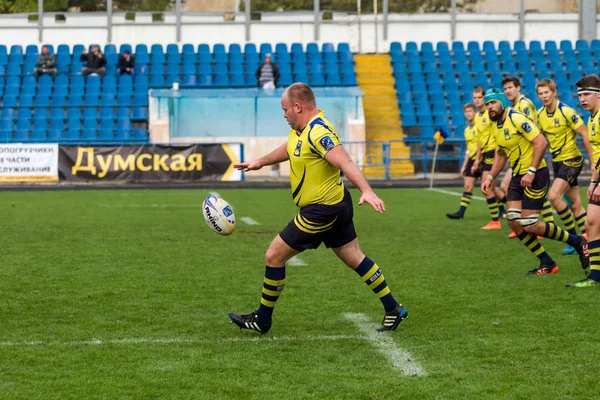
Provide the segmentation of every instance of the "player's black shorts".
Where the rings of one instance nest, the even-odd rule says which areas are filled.
[[[600,206],[600,202],[593,201],[590,196],[590,198],[588,200],[588,205],[592,204],[590,205]],[[600,184],[595,184],[594,188],[594,192],[596,189],[599,185]]]
[[[507,196],[507,201],[522,201],[522,210],[539,210],[543,209],[543,205],[549,190],[550,174],[548,168],[545,167],[537,171],[531,186],[532,187],[521,187],[521,180],[524,175],[515,175],[513,176],[509,185]]]
[[[571,187],[578,186],[578,177],[582,171],[583,165],[583,158],[580,156],[574,158],[562,161],[553,162],[554,175],[554,179],[562,179],[566,181]]]
[[[336,248],[344,245],[352,241],[357,237],[353,221],[353,205],[352,198],[348,190],[344,190],[344,198],[340,203],[333,205],[325,205],[317,204],[311,205],[301,208],[300,212],[284,229],[280,234],[284,242],[297,251],[303,251],[307,249],[317,249],[322,242],[329,248]]]
[[[464,174],[465,177],[472,177],[477,179],[477,178],[481,177],[481,167],[473,173],[471,172],[475,161],[473,159],[469,159],[466,166]]]
[[[491,171],[494,161],[495,155],[495,151],[493,150],[483,153],[482,164],[482,171]]]

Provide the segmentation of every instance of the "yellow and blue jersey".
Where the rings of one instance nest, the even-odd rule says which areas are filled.
[[[537,126],[528,117],[508,107],[506,119],[502,122],[499,121],[494,124],[494,130],[497,146],[497,150],[502,151],[509,159],[509,161],[515,175],[521,175],[526,174],[532,162],[533,156],[533,148],[532,140],[541,134]],[[543,158],[538,168],[542,168],[547,166]]]
[[[589,119],[587,127],[588,129],[588,137],[592,147],[593,151],[593,157],[594,167],[596,172],[600,173],[600,119],[598,113],[594,114]]]
[[[293,200],[297,206],[301,208],[311,204],[333,205],[341,202],[344,197],[344,185],[341,179],[340,170],[331,164],[325,159],[325,155],[336,146],[341,144],[339,138],[330,123],[324,116],[323,110],[319,110],[319,114],[313,118],[301,132],[291,129],[289,134],[287,148],[290,164],[290,181]]]
[[[522,94],[514,105],[513,109],[521,113],[533,121],[535,120],[537,113],[536,108],[533,102],[528,98],[523,95]]]
[[[473,160],[476,158],[477,152],[477,142],[478,144],[477,129],[474,123],[466,127],[464,131],[464,135],[466,142],[467,151],[470,159]]]
[[[550,146],[550,152],[554,162],[566,160],[581,156],[581,152],[577,146],[576,139],[576,130],[583,125],[583,122],[575,110],[564,103],[556,100],[554,112],[550,113],[545,106],[539,110],[537,116],[538,126],[548,139]]]
[[[496,147],[495,138],[493,131],[493,124],[489,117],[487,109],[482,112],[480,111],[476,113],[475,118],[475,125],[477,130],[478,138],[483,153],[494,151]]]

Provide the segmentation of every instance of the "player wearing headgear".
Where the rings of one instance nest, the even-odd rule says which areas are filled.
[[[579,282],[567,284],[568,287],[580,288],[600,286],[600,189],[598,183],[600,174],[600,78],[596,75],[587,75],[576,82],[579,100],[583,108],[591,113],[587,126],[587,130],[593,153],[593,157],[590,161],[594,169],[592,173],[592,178],[587,192],[588,200],[588,204],[586,228],[589,241],[588,248],[590,259],[590,272],[589,277]]]
[[[557,88],[555,82],[549,79],[541,79],[536,86],[536,91],[544,106],[537,113],[537,120],[539,128],[548,140],[553,163],[554,179],[549,195],[550,200],[560,217],[569,233],[576,234],[575,221],[582,234],[586,235],[585,222],[587,214],[581,202],[578,179],[583,167],[583,158],[576,141],[578,133],[583,138],[583,142],[591,159],[593,153],[588,138],[587,130],[582,120],[574,109],[556,98]],[[571,254],[576,251],[571,246],[567,245],[562,254]],[[572,203],[570,207],[564,200],[566,194]]]
[[[512,109],[510,102],[501,90],[492,88],[486,92],[485,103],[494,126],[497,148],[495,160],[489,177],[482,182],[482,191],[486,192],[490,191],[494,180],[509,159],[513,172],[513,176],[509,185],[507,196],[507,217],[509,225],[523,244],[540,259],[540,264],[538,268],[528,271],[527,275],[556,274],[559,268],[537,239],[536,235],[570,244],[577,250],[584,271],[589,265],[589,258],[587,254],[587,242],[582,236],[572,235],[554,224],[540,221],[539,214],[548,191],[550,178],[546,163],[543,158],[547,145],[547,141],[533,122],[524,115]]]
[[[273,309],[285,286],[285,264],[290,258],[307,249],[316,249],[323,243],[333,251],[339,259],[356,272],[380,300],[385,310],[385,315],[381,326],[376,330],[385,331],[395,330],[408,314],[406,308],[395,299],[379,266],[362,252],[359,246],[353,220],[353,203],[350,192],[346,189],[340,175],[340,170],[360,190],[361,196],[358,204],[368,203],[379,213],[385,212],[385,204],[373,191],[364,176],[346,152],[330,122],[325,118],[323,110],[317,108],[314,92],[305,83],[294,83],[285,90],[280,101],[285,117],[291,128],[288,137],[288,142],[267,155],[256,160],[233,165],[239,169],[249,171],[289,160],[293,202],[301,209],[296,217],[274,238],[265,255],[266,267],[261,300],[257,311],[247,314],[228,313],[229,317],[239,328],[254,330],[264,334],[271,328]],[[314,279],[320,279],[317,272]]]
[[[474,121],[477,130],[478,140],[477,155],[472,167],[472,173],[475,173],[481,166],[482,176],[482,180],[487,179],[490,170],[494,161],[495,145],[495,138],[492,132],[492,123],[489,117],[484,102],[485,89],[481,87],[476,87],[473,92],[473,101],[478,110],[475,116]],[[500,215],[505,213],[504,207],[500,207],[498,203],[498,198],[504,198],[503,194],[496,186],[496,182],[494,179],[493,184],[494,189],[485,194],[490,214],[492,220],[480,229],[487,230],[497,230],[501,229],[501,224],[499,220]]]
[[[507,77],[502,80],[503,91],[511,103],[514,110],[523,114],[533,121],[536,122],[537,111],[534,103],[520,92],[521,86],[519,79],[511,76],[512,77]],[[542,211],[542,217],[545,222],[554,222],[553,211],[552,206],[549,200],[545,199]],[[512,177],[512,169],[509,168],[506,173],[500,185],[502,191],[506,194],[508,189],[509,184]],[[515,232],[511,232],[508,238],[516,238]]]
[[[472,191],[477,179],[481,177],[481,169],[473,170],[473,166],[477,157],[477,147],[478,142],[477,131],[474,120],[476,109],[474,104],[468,103],[463,106],[465,119],[469,123],[464,130],[464,136],[466,141],[467,151],[467,155],[464,160],[463,165],[460,171],[460,175],[464,177],[464,191],[460,201],[460,207],[458,212],[454,213],[448,213],[446,217],[453,219],[462,219],[471,202],[472,196]]]

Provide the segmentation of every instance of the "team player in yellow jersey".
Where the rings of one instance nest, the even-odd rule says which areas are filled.
[[[469,103],[463,106],[465,119],[470,124],[464,128],[464,133],[467,149],[467,155],[464,160],[463,165],[460,171],[460,175],[464,177],[464,191],[461,198],[459,211],[455,213],[448,213],[446,217],[453,219],[462,219],[472,200],[472,191],[477,179],[481,177],[481,169],[473,170],[473,167],[477,158],[478,136],[474,120],[476,109],[474,104]]]
[[[537,111],[534,103],[520,92],[521,87],[519,79],[515,77],[505,77],[502,82],[504,92],[508,99],[512,104],[512,108],[518,112],[522,113],[534,122],[536,122]],[[548,199],[545,199],[542,211],[542,217],[545,222],[554,222],[552,205]],[[508,187],[512,177],[512,169],[509,167],[501,183],[500,187],[504,194],[508,192]],[[515,232],[511,232],[508,238],[517,238]]]
[[[537,113],[538,126],[548,140],[553,163],[554,175],[554,181],[550,190],[549,197],[552,205],[556,210],[570,234],[578,234],[575,225],[576,221],[582,234],[586,235],[585,222],[587,214],[581,202],[578,179],[583,167],[583,157],[576,143],[577,133],[581,136],[587,151],[591,158],[592,152],[588,137],[587,130],[582,120],[575,110],[556,98],[557,88],[555,82],[549,79],[541,79],[536,86],[536,91],[544,106]],[[570,254],[575,251],[572,247],[567,245],[562,254]],[[570,201],[570,205],[564,201],[565,195]]]
[[[492,132],[492,122],[489,117],[487,109],[485,108],[484,99],[485,89],[480,87],[476,87],[473,92],[473,99],[478,111],[475,116],[474,122],[478,133],[478,141],[477,156],[472,168],[473,173],[481,167],[482,175],[482,180],[486,180],[494,162],[495,144],[495,138]],[[480,228],[484,230],[498,230],[502,228],[499,219],[500,215],[505,213],[503,206],[499,207],[498,199],[502,199],[504,195],[496,186],[496,181],[493,180],[493,189],[485,194],[490,214],[492,220],[486,225]]]
[[[509,225],[523,244],[540,259],[540,266],[527,272],[528,276],[558,273],[558,267],[539,242],[536,235],[568,243],[576,249],[580,257],[581,264],[584,271],[589,265],[589,258],[587,254],[587,243],[584,237],[570,234],[554,224],[540,221],[539,214],[548,191],[550,178],[546,163],[543,158],[547,145],[547,141],[533,122],[524,115],[512,109],[510,102],[502,90],[492,88],[486,92],[485,101],[490,117],[494,124],[494,130],[497,146],[495,160],[489,177],[482,182],[482,191],[486,193],[490,191],[494,180],[509,160],[513,171],[513,176],[509,185],[507,196],[507,218]]]
[[[577,288],[596,287],[600,286],[600,188],[598,183],[600,176],[600,78],[596,75],[586,75],[577,82],[579,100],[583,108],[591,113],[587,128],[589,140],[591,144],[593,155],[590,161],[593,167],[592,178],[587,192],[588,200],[588,204],[586,228],[589,241],[588,248],[590,259],[590,272],[588,278],[579,282],[567,284],[567,286]]]
[[[330,122],[325,117],[323,111],[317,108],[314,93],[307,84],[295,83],[286,89],[281,100],[284,116],[291,128],[288,138],[288,142],[267,155],[254,161],[236,164],[236,168],[249,171],[290,160],[290,179],[293,201],[301,211],[272,242],[265,255],[266,267],[260,304],[256,311],[248,314],[229,313],[230,320],[242,329],[254,330],[264,334],[271,328],[273,308],[285,285],[285,265],[288,260],[304,250],[318,248],[322,242],[328,247],[347,265],[356,272],[381,301],[386,312],[382,324],[377,331],[395,330],[400,322],[408,316],[406,308],[395,300],[381,270],[376,263],[364,255],[359,246],[353,222],[353,201],[340,176],[340,171],[360,190],[361,196],[358,205],[368,203],[379,213],[385,212],[385,204],[373,191],[362,173],[347,154]]]

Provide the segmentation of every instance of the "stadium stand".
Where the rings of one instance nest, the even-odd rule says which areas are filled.
[[[240,88],[257,86],[255,71],[266,53],[271,53],[280,70],[278,86],[285,87],[295,81],[305,82],[313,86],[356,86],[354,59],[347,43],[340,43],[336,49],[332,43],[323,43],[320,49],[316,43],[309,43],[305,48],[298,42],[288,46],[282,43],[276,44],[274,50],[270,44],[262,43],[257,51],[256,44],[246,44],[243,49],[239,44],[230,44],[227,50],[224,44],[215,44],[211,53],[209,45],[171,44],[166,46],[138,44],[133,48],[128,44],[116,45],[108,44],[102,50],[107,61],[105,78],[92,74],[86,81],[81,74],[83,63],[79,60],[85,46],[76,44],[71,50],[67,45],[49,46],[50,54],[56,54],[57,77],[54,81],[49,75],[42,75],[37,83],[34,75],[39,49],[37,45],[11,46],[10,51],[4,45],[0,45],[0,98],[1,106],[0,141],[37,142],[49,141],[74,142],[144,142],[148,140],[148,92],[150,88],[171,87],[175,81],[183,88]],[[135,75],[120,75],[117,68],[118,56],[128,49],[135,58]]]
[[[529,46],[523,41],[517,41],[512,45],[505,40],[496,44],[489,41],[481,43],[473,41],[467,43],[455,42],[449,46],[444,42],[437,43],[435,49],[432,42],[423,42],[419,49],[416,43],[410,41],[403,47],[398,41],[390,44],[390,53],[396,91],[402,126],[407,134],[431,137],[437,127],[445,127],[456,136],[462,135],[465,122],[462,109],[463,104],[471,101],[472,90],[476,86],[488,87],[492,86],[501,87],[501,80],[507,76],[518,76],[522,83],[521,92],[540,107],[541,103],[535,92],[536,81],[543,78],[553,78],[557,84],[560,99],[572,106],[587,120],[589,114],[579,106],[574,83],[585,74],[597,73],[597,62],[600,58],[600,40],[594,40],[590,43],[584,40],[577,40],[574,47],[572,42],[564,40],[558,44],[554,41],[530,41]]]

